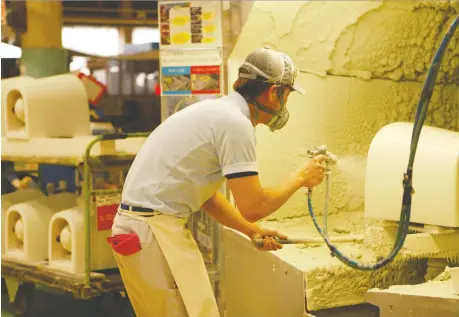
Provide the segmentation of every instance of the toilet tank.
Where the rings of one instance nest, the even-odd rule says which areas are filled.
[[[412,200],[411,217],[411,222],[416,223],[459,228],[459,133],[452,131],[423,125],[414,161],[413,176],[413,186],[415,193]],[[400,217],[403,191],[403,175],[406,171],[409,157],[411,139],[413,127],[411,123],[398,122],[387,125],[377,132],[371,143],[367,159],[365,185],[365,217],[369,218],[398,221]]]

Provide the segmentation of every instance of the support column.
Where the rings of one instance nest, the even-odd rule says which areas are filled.
[[[131,43],[132,41],[132,34],[133,28],[130,26],[123,26],[119,27],[119,37],[120,39],[119,44],[120,54],[123,54],[125,49],[125,45]],[[121,0],[121,7],[122,9],[121,16],[128,19],[131,18],[132,10],[132,1],[128,0]]]
[[[27,32],[22,35],[21,41],[22,55],[21,65],[25,74],[37,78],[65,73],[69,71],[69,64],[67,52],[62,46],[62,27],[63,23],[62,10],[62,1],[46,1],[26,0],[27,24]]]
[[[120,39],[119,44],[120,54],[123,54],[125,50],[125,45],[128,44],[132,43],[132,34],[133,28],[129,26],[121,26],[123,27],[119,27],[119,37]]]

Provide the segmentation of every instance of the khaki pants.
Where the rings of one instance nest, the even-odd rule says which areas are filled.
[[[137,213],[119,210],[114,220],[114,224],[112,228],[113,236],[136,233],[140,241],[141,250],[126,256],[114,252],[129,298],[138,317],[219,317],[218,308],[205,265],[198,247],[191,234],[185,227],[186,220],[172,216],[160,215],[155,215],[151,217],[142,217]]]
[[[135,254],[128,256],[123,256],[114,252],[117,263],[127,292],[137,317],[187,317],[188,315],[180,294],[176,286],[170,269],[154,235],[148,223],[139,220],[126,215],[123,215],[118,212],[115,218],[112,230],[114,236],[121,234],[136,233],[140,239],[142,250]]]

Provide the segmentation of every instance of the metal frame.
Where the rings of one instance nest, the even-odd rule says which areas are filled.
[[[91,218],[92,198],[97,194],[102,194],[119,193],[120,189],[114,190],[97,190],[92,188],[93,172],[97,170],[102,171],[106,171],[111,168],[122,169],[131,163],[135,156],[134,154],[119,153],[109,156],[91,156],[91,150],[98,142],[110,140],[116,140],[139,137],[140,138],[149,136],[149,132],[144,133],[117,133],[100,135],[94,138],[87,146],[83,158],[83,162],[67,158],[58,162],[52,158],[39,160],[33,157],[28,158],[24,157],[13,158],[7,156],[8,160],[19,161],[33,161],[36,163],[49,163],[59,165],[65,165],[79,167],[83,164],[83,187],[82,193],[85,203],[84,207],[85,253],[85,273],[82,275],[77,275],[48,268],[46,262],[32,264],[22,263],[18,261],[7,259],[2,254],[2,277],[17,279],[28,284],[38,284],[72,293],[76,298],[85,299],[91,299],[104,293],[124,291],[124,286],[118,270],[107,270],[103,273],[95,272],[91,272]]]

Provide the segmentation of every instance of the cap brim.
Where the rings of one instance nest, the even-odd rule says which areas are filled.
[[[305,90],[296,83],[293,85],[292,86],[293,90],[303,95],[305,94]]]

